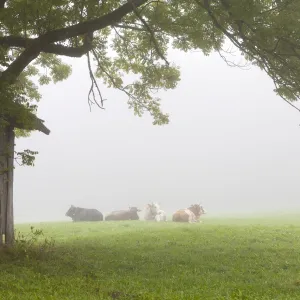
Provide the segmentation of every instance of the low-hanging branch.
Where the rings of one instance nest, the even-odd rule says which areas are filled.
[[[103,102],[104,104],[105,99],[103,99],[101,91],[94,75],[92,69],[90,57],[89,52],[87,54],[87,59],[89,75],[91,80],[91,86],[88,93],[88,103],[91,111],[91,106],[92,104],[96,104],[99,108],[104,109]],[[98,102],[95,95],[94,86],[96,89],[96,91],[100,98],[100,105]],[[92,100],[91,98],[92,95]]]

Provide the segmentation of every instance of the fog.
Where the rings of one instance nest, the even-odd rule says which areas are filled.
[[[142,209],[149,201],[157,201],[168,214],[179,208],[184,208],[193,203],[202,203],[210,216],[222,214],[238,214],[263,212],[296,211],[300,209],[298,184],[300,165],[300,114],[273,92],[274,86],[271,79],[254,65],[248,70],[230,67],[216,54],[206,57],[199,52],[189,54],[171,51],[170,60],[181,66],[181,81],[176,89],[158,94],[163,100],[162,107],[170,116],[170,123],[165,126],[154,126],[150,117],[146,114],[140,119],[127,107],[127,97],[121,92],[101,86],[106,109],[102,110],[93,105],[91,113],[86,99],[90,82],[85,58],[72,60],[73,72],[70,78],[66,81],[41,88],[43,98],[39,105],[39,115],[51,131],[49,136],[35,131],[30,138],[17,139],[17,150],[29,149],[39,151],[34,168],[16,166],[14,192],[14,212],[16,222],[26,222],[67,220],[65,213],[71,204],[82,207],[96,208],[103,212],[137,206]]]

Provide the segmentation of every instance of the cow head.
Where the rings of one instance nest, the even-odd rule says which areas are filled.
[[[67,212],[66,212],[65,216],[73,218],[72,217],[74,216],[76,209],[76,207],[72,205],[71,206]]]
[[[194,204],[190,206],[189,209],[190,210],[195,214],[196,218],[199,218],[201,215],[206,213],[206,212],[203,207],[202,205],[198,204]]]
[[[135,213],[142,211],[140,210],[136,207],[129,207],[129,210],[132,212],[137,212]]]
[[[149,204],[148,203],[147,207],[150,212],[152,216],[155,216],[159,210],[160,208],[158,204],[153,202]]]
[[[208,212],[204,209],[203,205],[199,204],[199,205],[201,209],[201,214],[205,214]]]
[[[130,217],[131,220],[139,220],[138,212],[142,211],[140,210],[136,207],[129,207]]]

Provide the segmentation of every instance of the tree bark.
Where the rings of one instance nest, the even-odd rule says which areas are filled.
[[[15,128],[30,130],[37,130],[49,136],[50,130],[44,125],[44,121],[38,118],[29,111],[27,115],[28,119],[28,124],[25,124],[16,117],[16,110],[20,104],[14,103],[13,107],[15,110],[11,115],[1,115],[0,122],[0,247],[5,245],[10,246],[14,244],[14,229],[13,206],[13,193],[14,149],[15,138],[14,129]]]
[[[14,128],[10,126],[1,126],[0,131],[0,246],[7,245],[12,245],[14,242],[14,232],[13,209],[13,179],[14,157]]]

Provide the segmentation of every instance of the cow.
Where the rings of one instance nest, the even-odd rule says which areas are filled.
[[[167,220],[166,215],[166,214],[163,210],[159,209],[157,212],[156,216],[155,217],[156,222],[161,222],[161,221],[165,222]]]
[[[145,220],[150,221],[154,221],[158,222],[162,221],[166,221],[166,215],[164,211],[160,209],[160,207],[158,203],[156,203],[152,202],[151,204],[147,204],[146,209],[145,216]]]
[[[172,218],[173,222],[188,222],[190,223],[199,222],[199,219],[201,215],[206,213],[202,205],[198,204],[194,204],[189,207],[190,208],[185,209],[181,209],[177,211],[174,213]]]
[[[105,221],[113,221],[130,220],[139,220],[138,212],[142,211],[140,210],[136,207],[129,207],[129,210],[124,210],[114,211],[107,215],[106,214]]]
[[[146,221],[154,221],[158,211],[160,208],[158,204],[153,202],[149,204],[147,204],[145,211],[145,215],[144,217]]]
[[[70,217],[73,221],[73,222],[92,221],[103,221],[103,214],[96,209],[92,209],[76,207],[72,205],[71,206],[67,212],[66,212],[65,216]]]

